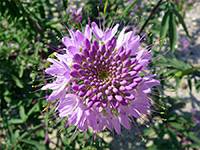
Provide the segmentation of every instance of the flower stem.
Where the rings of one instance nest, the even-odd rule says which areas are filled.
[[[159,6],[162,2],[164,0],[160,0],[154,8],[150,14],[146,21],[143,25],[139,32],[140,35],[141,33],[151,18],[152,16],[155,12]]]
[[[194,67],[184,70],[185,71],[181,71],[175,74],[174,76],[177,77],[181,77],[185,75],[193,73],[199,69],[200,69],[200,66],[196,66],[198,67]]]

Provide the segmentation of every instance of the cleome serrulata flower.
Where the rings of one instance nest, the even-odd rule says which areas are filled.
[[[45,70],[46,74],[49,74],[55,78],[52,83],[48,83],[42,87],[42,91],[49,89],[53,91],[46,99],[49,102],[56,102],[57,109],[60,118],[66,118],[67,120],[66,126],[71,125],[76,126],[76,131],[78,130],[87,132],[89,126],[96,132],[101,132],[105,127],[112,131],[116,131],[117,134],[121,134],[121,126],[130,131],[132,123],[137,128],[134,118],[142,119],[142,115],[146,115],[150,109],[151,103],[148,94],[151,93],[151,88],[161,83],[156,79],[154,79],[155,75],[150,74],[147,66],[149,63],[152,56],[150,48],[139,48],[141,43],[141,37],[135,34],[135,30],[126,32],[127,27],[123,28],[121,32],[117,29],[121,26],[117,23],[114,27],[105,29],[105,24],[103,24],[103,31],[94,21],[90,24],[86,25],[84,31],[74,31],[67,29],[71,36],[62,37],[62,42],[65,47],[62,53],[55,52],[54,54],[56,58],[48,58],[47,61],[51,63],[50,67]]]

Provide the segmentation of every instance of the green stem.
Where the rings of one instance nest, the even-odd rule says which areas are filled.
[[[177,77],[181,77],[185,75],[190,74],[198,70],[199,68],[200,70],[200,66],[196,66],[198,67],[193,67],[189,69],[183,70],[185,71],[180,71],[173,76]]]

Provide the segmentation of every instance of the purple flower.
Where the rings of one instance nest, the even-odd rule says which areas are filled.
[[[126,32],[126,27],[119,34],[118,38],[115,37],[118,31],[119,24],[116,24],[113,28],[109,28],[104,31],[101,30],[95,22],[91,22],[91,29],[89,25],[86,25],[84,33],[78,30],[75,32],[69,29],[70,37],[63,37],[62,41],[65,46],[63,54],[54,53],[57,59],[49,58],[46,60],[51,63],[50,67],[45,70],[46,73],[51,75],[56,79],[51,83],[49,83],[42,88],[42,90],[49,89],[54,90],[47,99],[48,102],[57,102],[58,106],[56,110],[58,110],[60,118],[68,118],[67,126],[71,124],[81,131],[87,131],[89,125],[95,132],[101,132],[106,126],[110,131],[115,130],[117,134],[121,134],[121,126],[122,126],[129,130],[131,129],[131,123],[135,124],[134,118],[142,118],[141,114],[148,114],[151,104],[148,96],[151,92],[151,87],[161,84],[158,80],[154,79],[155,75],[150,74],[146,67],[149,63],[152,56],[151,51],[144,48],[139,50],[140,40],[141,40],[139,35],[135,35],[135,31]],[[92,34],[94,35],[92,40]]]
[[[72,8],[72,13],[73,11],[72,16],[72,20],[79,22],[81,22],[82,18],[81,11],[82,11],[82,7],[80,7],[76,12],[76,10]]]
[[[48,84],[42,87],[42,90],[50,89],[54,91],[50,94],[50,95],[46,100],[49,102],[55,101],[57,99],[63,100],[65,98],[66,92],[66,87],[70,79],[70,74],[69,76],[70,70],[67,64],[68,61],[67,54],[62,55],[57,53],[55,53],[55,55],[58,59],[58,60],[50,58],[47,59],[47,61],[53,63],[50,67],[45,70],[46,73],[51,75],[57,79],[51,83]]]
[[[194,120],[195,124],[200,124],[200,115],[198,113],[196,108],[192,109],[191,110],[191,111],[193,115],[192,116],[192,120]]]
[[[130,1],[127,1],[125,5],[127,6],[131,4],[132,2],[133,4],[133,0],[128,0]],[[134,4],[133,8],[134,6],[134,8],[138,6],[137,4]]]
[[[187,38],[185,37],[180,40],[182,49],[184,51],[188,51],[189,49],[189,42]]]
[[[109,40],[116,34],[118,30],[119,24],[116,24],[114,28],[113,26],[113,29],[108,28],[105,32],[99,29],[97,24],[94,22],[93,21],[91,25],[92,27],[92,31],[94,35],[97,39],[97,40],[105,42]]]
[[[190,4],[195,2],[195,0],[187,0],[187,3]]]
[[[11,47],[15,46],[14,45],[14,44],[11,40],[9,43],[10,48]]]
[[[92,36],[91,35],[91,30],[89,26],[90,25],[86,25],[85,32],[84,34],[82,33],[78,30],[74,33],[72,30],[69,30],[69,32],[71,36],[71,38],[69,37],[63,37],[62,40],[63,43],[66,47],[66,53],[72,56],[77,53],[79,52],[80,47],[83,47],[84,46],[88,48],[88,44],[90,46],[89,40],[90,41]],[[84,40],[85,38],[85,42]]]

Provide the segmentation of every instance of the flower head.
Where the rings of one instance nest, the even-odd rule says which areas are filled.
[[[192,108],[194,109],[191,109],[192,115],[192,120],[194,120],[195,124],[200,124],[200,116],[196,108]]]
[[[73,11],[72,16],[72,20],[79,22],[82,20],[82,14],[81,16],[82,7],[80,7],[76,12],[76,10],[72,8],[72,13]]]
[[[55,53],[56,59],[49,58],[47,61],[52,63],[49,68],[46,69],[46,73],[55,77],[54,81],[44,86],[41,90],[49,89],[54,90],[47,99],[48,102],[57,101],[58,105],[57,109],[61,118],[67,117],[68,121],[67,125],[71,124],[77,127],[77,129],[87,131],[88,126],[92,127],[94,131],[99,132],[103,130],[105,126],[110,130],[114,130],[119,134],[121,134],[121,125],[130,131],[132,125],[130,124],[135,123],[134,118],[141,118],[141,114],[148,114],[151,104],[148,95],[151,91],[151,87],[161,84],[158,80],[154,79],[155,75],[148,74],[147,67],[152,56],[151,51],[144,48],[139,50],[140,40],[141,40],[139,35],[135,35],[135,31],[126,32],[126,27],[119,34],[118,38],[115,37],[118,31],[119,24],[116,24],[112,29],[108,28],[103,32],[94,21],[91,25],[87,25],[84,32],[68,30],[70,34],[70,37],[63,37],[62,41],[65,46],[64,50],[64,54]],[[95,38],[91,39],[93,34]]]
[[[184,51],[188,51],[189,49],[189,42],[187,38],[185,37],[180,40],[183,52]]]

